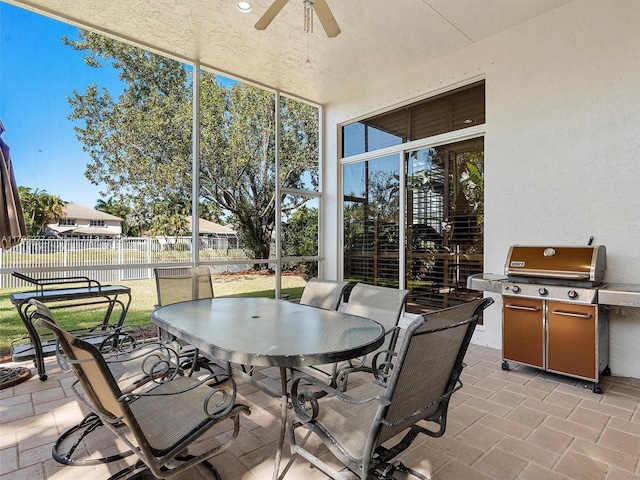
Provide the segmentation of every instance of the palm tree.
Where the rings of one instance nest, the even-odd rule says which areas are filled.
[[[153,219],[149,233],[154,236],[161,236],[168,237],[172,236],[176,237],[185,235],[189,232],[187,220],[185,216],[179,213],[168,213],[155,216]]]
[[[27,187],[20,186],[19,191],[27,225],[29,235],[34,236],[43,234],[46,227],[46,225],[66,216],[64,209],[67,203],[58,196],[50,194],[44,190],[36,189],[33,191]]]
[[[66,216],[64,208],[65,208],[67,202],[63,201],[59,196],[49,194],[43,190],[37,198],[37,204],[39,219],[40,220],[35,222],[39,227],[39,233],[44,233],[46,225]]]
[[[101,198],[96,201],[95,210],[96,210],[113,215],[123,219],[122,232],[124,235],[129,236],[133,233],[135,228],[128,220],[132,209],[124,203],[116,201],[113,197],[110,197],[106,200]]]

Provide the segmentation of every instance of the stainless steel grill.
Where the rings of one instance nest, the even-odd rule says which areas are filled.
[[[509,370],[512,362],[591,381],[594,393],[601,393],[599,382],[600,375],[611,374],[608,367],[609,347],[608,311],[598,304],[598,291],[603,281],[606,268],[606,248],[602,246],[532,246],[514,245],[509,250],[505,266],[505,277],[477,279],[488,287],[481,290],[499,291],[503,296],[503,370]]]
[[[604,276],[606,265],[606,250],[604,246],[574,246],[570,247],[524,246],[517,245],[511,247],[506,261],[504,274],[496,274],[486,273],[469,276],[467,280],[467,289],[519,296],[525,298],[537,298],[551,300],[558,300],[574,303],[586,303],[610,306],[640,307],[640,288],[637,284],[604,283]],[[550,255],[549,249],[555,250],[555,255]]]

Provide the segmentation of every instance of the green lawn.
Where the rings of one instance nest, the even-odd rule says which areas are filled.
[[[275,280],[273,275],[255,273],[244,275],[213,275],[214,293],[216,297],[237,296],[274,297]],[[156,302],[155,280],[147,279],[120,283],[131,287],[132,293],[132,300],[125,322],[144,327],[152,327],[150,316]],[[15,308],[10,302],[9,295],[23,289],[5,289],[0,291],[0,355],[5,355],[9,353],[12,340],[26,337],[27,332]],[[101,322],[104,314],[104,306],[89,306],[87,307],[61,308],[53,310],[56,319],[63,328],[70,330],[74,329],[91,327]],[[293,275],[284,275],[282,279],[282,294],[288,294],[290,299],[300,298],[306,281],[301,277]],[[116,308],[115,317],[119,314]]]

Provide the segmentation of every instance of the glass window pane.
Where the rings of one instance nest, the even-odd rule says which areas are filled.
[[[403,143],[404,131],[392,130],[378,127],[375,123],[369,123],[357,122],[343,127],[343,157],[347,157],[353,155],[366,152],[373,151]]]
[[[343,130],[343,149],[342,156],[346,157],[366,152],[365,151],[365,133],[364,135],[365,128],[364,124],[358,122],[343,126],[342,132]]]
[[[352,282],[362,281],[371,284],[398,287],[399,281],[399,156],[397,154],[356,164],[344,165],[344,279]]]
[[[483,258],[483,214],[484,192],[483,186],[484,154],[483,138],[468,141],[410,152],[407,156],[407,182],[406,255],[407,259],[406,280],[407,287],[411,292],[407,306],[407,311],[419,313],[435,308],[451,306],[478,296],[478,292],[466,290],[466,280],[469,275],[482,272]]]
[[[485,123],[485,82],[478,82],[431,98],[344,126],[343,131],[343,157],[373,151],[387,147]]]

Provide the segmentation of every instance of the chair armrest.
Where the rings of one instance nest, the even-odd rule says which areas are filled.
[[[104,357],[106,363],[113,372],[123,372],[123,378],[137,378],[133,381],[129,391],[133,391],[142,386],[150,383],[161,384],[171,380],[181,373],[179,365],[179,355],[177,351],[165,344],[153,342],[140,345],[129,351],[115,353]]]
[[[388,350],[383,350],[376,353],[372,360],[371,372],[379,383],[386,384],[386,380],[390,374],[393,367],[393,363],[385,359],[389,356],[394,356],[398,354],[394,351]],[[335,375],[336,382],[342,382],[350,373],[359,371],[363,369],[366,360],[366,356],[362,356],[360,361],[356,364],[350,361],[348,363],[337,368]],[[379,363],[382,354],[385,360]]]
[[[351,359],[347,360],[347,365],[342,367],[340,370],[345,370],[349,369],[349,371],[353,371],[362,368],[365,364],[367,358],[367,354]],[[387,337],[400,331],[402,327],[396,326],[385,332],[384,336]]]
[[[309,376],[295,378],[291,387],[291,401],[295,412],[298,419],[305,423],[312,421],[317,417],[320,409],[318,399],[328,394],[342,401],[353,404],[363,404],[375,401],[381,404],[388,404],[388,400],[382,395],[376,395],[372,397],[362,398],[357,398],[330,386],[320,380]],[[311,385],[318,387],[316,391],[307,390],[299,392],[299,384],[303,381],[307,387]]]

